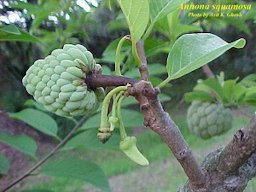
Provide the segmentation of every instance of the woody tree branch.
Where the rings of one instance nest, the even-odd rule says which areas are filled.
[[[254,116],[246,127],[247,128],[242,128],[237,131],[233,138],[229,143],[224,149],[217,163],[216,169],[221,171],[222,175],[231,175],[235,174],[239,167],[246,162],[246,161],[252,154],[256,152],[256,117]]]
[[[130,95],[133,95],[139,101],[141,111],[144,113],[144,125],[150,128],[158,134],[159,134],[171,150],[176,158],[179,162],[183,168],[188,177],[191,182],[192,187],[200,188],[204,187],[206,183],[205,176],[202,170],[196,161],[194,156],[178,128],[174,122],[173,122],[168,113],[165,112],[158,98],[159,89],[155,89],[149,81],[148,83],[148,72],[147,61],[145,55],[142,41],[137,42],[137,51],[141,61],[140,71],[142,80],[139,82],[134,84],[129,90]]]

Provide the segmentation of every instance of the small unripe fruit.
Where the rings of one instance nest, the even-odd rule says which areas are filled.
[[[229,130],[232,126],[232,118],[231,111],[223,106],[222,104],[217,103],[213,103],[194,101],[191,105],[188,110],[187,116],[188,126],[189,130],[196,135],[204,139],[207,139],[212,137],[218,135],[222,134]]]

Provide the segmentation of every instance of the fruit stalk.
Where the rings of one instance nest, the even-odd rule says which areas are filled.
[[[108,75],[104,75],[92,73],[92,74],[87,75],[85,79],[85,82],[88,87],[88,88],[93,90],[98,87],[102,87],[117,86],[121,86],[129,84],[133,85],[134,84],[138,82],[138,80],[132,78],[121,76]]]

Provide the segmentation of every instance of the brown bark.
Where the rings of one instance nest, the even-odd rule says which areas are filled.
[[[218,161],[216,169],[221,171],[222,175],[227,175],[234,174],[242,164],[244,164],[249,157],[254,153],[256,152],[256,117],[254,116],[249,123],[246,128],[239,129],[236,133],[233,138],[229,143],[224,149]]]
[[[122,76],[105,75],[97,74],[89,74],[91,75],[87,75],[85,79],[85,82],[89,89],[94,89],[98,87],[102,87],[119,86],[130,84],[132,85],[137,82],[139,81],[134,79]]]
[[[134,85],[129,91],[130,94],[136,97],[136,98],[140,104],[140,108],[144,114],[144,125],[150,128],[157,133],[161,137],[171,150],[176,158],[179,162],[183,168],[189,179],[191,181],[192,187],[202,188],[205,184],[205,176],[202,170],[197,163],[192,153],[179,130],[177,126],[171,119],[168,113],[165,112],[157,96],[159,90],[152,87],[151,83],[142,80]]]

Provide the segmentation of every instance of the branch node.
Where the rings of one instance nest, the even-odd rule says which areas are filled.
[[[148,103],[144,103],[146,104],[142,104],[140,107],[140,110],[145,112],[145,111],[149,110],[150,107]]]
[[[191,154],[191,151],[187,149],[183,149],[185,150],[180,151],[177,156],[180,161],[181,159],[181,161],[185,159],[189,154],[190,152]]]

